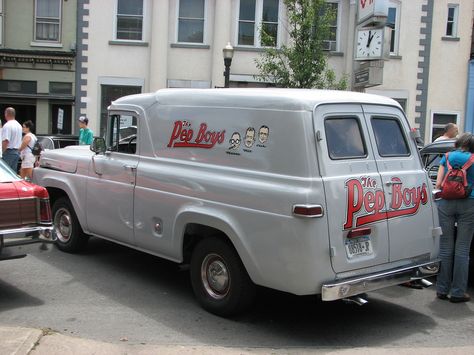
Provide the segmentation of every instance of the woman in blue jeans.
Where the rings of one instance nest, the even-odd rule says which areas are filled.
[[[437,298],[444,300],[449,300],[454,303],[465,302],[470,301],[470,296],[466,293],[468,280],[469,268],[469,259],[470,247],[474,231],[474,189],[468,197],[469,198],[448,200],[441,199],[438,203],[438,209],[440,225],[442,229],[442,234],[440,238],[440,255],[441,263],[440,272],[437,278]],[[457,140],[455,144],[455,150],[449,153],[448,157],[451,167],[462,167],[469,159],[474,152],[474,136],[469,133],[464,133]],[[442,181],[447,171],[446,157],[443,157],[440,162],[440,166],[437,177],[436,188],[440,189]],[[474,186],[474,164],[467,171],[467,178],[469,186]],[[457,233],[455,228],[457,224]]]

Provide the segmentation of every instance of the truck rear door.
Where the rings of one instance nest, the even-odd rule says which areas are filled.
[[[411,258],[427,256],[436,251],[437,245],[433,231],[434,226],[433,209],[431,203],[429,182],[420,160],[415,143],[407,134],[409,127],[408,123],[402,112],[398,108],[370,105],[362,105],[368,123],[370,136],[375,145],[374,150],[377,167],[382,179],[386,206],[390,247],[389,260],[394,261]]]
[[[361,104],[329,104],[319,106],[314,110],[314,121],[319,168],[322,178],[327,201],[326,212],[329,228],[329,237],[332,266],[335,272],[339,273],[350,270],[368,267],[389,262],[389,247],[388,230],[381,176],[378,171],[367,125],[364,116]]]

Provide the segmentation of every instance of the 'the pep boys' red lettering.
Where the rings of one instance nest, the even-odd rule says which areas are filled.
[[[346,219],[344,225],[344,229],[348,229],[387,219],[403,216],[416,214],[421,204],[426,204],[428,200],[428,194],[425,182],[421,186],[413,187],[404,187],[401,180],[397,177],[391,178],[391,200],[386,209],[386,203],[384,191],[380,188],[376,188],[376,180],[365,177],[358,179],[351,179],[346,182],[347,198]]]
[[[194,139],[194,131],[188,121],[175,121],[172,133],[167,147],[191,147],[208,149],[212,148],[217,144],[222,144],[225,139],[225,130],[219,131],[209,131],[206,123],[201,123],[196,136]]]

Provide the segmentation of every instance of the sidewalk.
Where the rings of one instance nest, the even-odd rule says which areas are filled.
[[[308,354],[361,355],[365,354],[374,355],[383,354],[392,355],[440,355],[451,354],[455,355],[474,354],[474,346],[469,347],[445,348],[335,348],[292,348],[282,349],[260,348],[236,348],[195,345],[145,345],[113,344],[67,336],[49,330],[15,327],[0,327],[0,355],[24,355],[28,354],[35,355],[87,355],[91,354],[98,355],[118,354],[129,355],[133,354],[142,355],[158,354],[163,355],[203,355],[226,354],[230,355],[251,354]]]

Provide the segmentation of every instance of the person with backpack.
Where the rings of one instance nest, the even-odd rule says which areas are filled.
[[[440,238],[440,256],[441,262],[440,271],[437,278],[437,298],[444,300],[449,300],[454,303],[466,302],[470,301],[470,296],[466,293],[469,273],[469,253],[474,231],[474,192],[472,188],[474,184],[474,136],[469,133],[464,133],[455,141],[455,150],[448,153],[441,159],[435,188],[442,190],[440,194],[441,199],[437,202],[440,225],[442,229],[442,234]]]
[[[22,124],[22,128],[24,135],[19,149],[20,151],[21,162],[20,175],[23,179],[31,180],[34,166],[36,158],[32,151],[37,141],[37,137],[32,133],[34,126],[33,122],[30,119]]]

